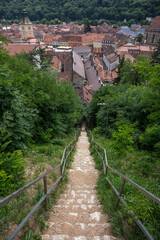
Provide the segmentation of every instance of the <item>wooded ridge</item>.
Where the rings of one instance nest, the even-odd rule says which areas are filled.
[[[57,18],[62,21],[72,21],[81,20],[85,18],[89,18],[91,20],[95,20],[104,19],[109,20],[120,21],[134,19],[137,21],[143,20],[147,17],[154,17],[160,15],[159,0],[148,0],[144,1],[140,0],[111,0],[93,0],[89,1],[81,0],[73,0],[75,1],[67,0],[58,0],[60,1],[52,0],[41,0],[43,1],[35,0],[25,0],[23,4],[21,0],[2,0],[0,3],[0,15],[1,19],[9,19],[7,20],[16,19],[21,19],[21,14],[22,8],[25,7],[28,12],[29,17],[31,21],[41,20],[45,18],[50,21],[51,20]]]

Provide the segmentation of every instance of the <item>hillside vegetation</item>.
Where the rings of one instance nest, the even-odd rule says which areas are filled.
[[[23,153],[33,144],[48,143],[53,144],[59,141],[74,130],[81,117],[82,108],[80,100],[73,87],[72,84],[57,80],[56,72],[48,66],[47,61],[42,52],[39,52],[42,60],[40,69],[36,67],[32,54],[23,54],[12,57],[5,52],[0,45],[0,129],[0,196],[6,196],[23,185],[24,168],[24,164],[22,160]]]
[[[92,0],[88,1],[82,0],[73,0],[75,1],[67,0],[58,0],[60,1],[52,0],[32,0],[25,0],[24,5],[28,13],[29,17],[32,21],[41,20],[44,18],[49,21],[53,19],[57,18],[62,21],[72,21],[81,20],[85,18],[89,18],[91,20],[95,20],[104,19],[109,20],[120,21],[134,19],[137,21],[143,20],[147,17],[154,17],[160,14],[159,0],[124,0]],[[21,0],[4,0],[0,2],[0,18],[3,19],[13,20],[21,18],[21,13],[23,6]]]
[[[160,176],[160,89],[160,72],[159,51],[157,47],[152,59],[140,55],[133,63],[126,61],[122,57],[118,69],[119,76],[115,80],[115,86],[105,86],[96,92],[92,101],[87,108],[87,112],[88,124],[96,139],[102,146],[106,148],[109,165],[122,173],[158,197],[160,197],[160,190],[159,186]],[[120,205],[121,212],[115,205],[116,197],[109,185],[106,182],[102,171],[102,173],[97,186],[101,203],[104,204],[105,211],[109,214],[114,227],[114,230],[118,236],[129,240],[134,239],[144,239],[143,235],[128,215],[124,208]],[[160,239],[160,227],[159,223],[160,219],[160,207],[130,185],[126,184],[123,192],[123,196],[130,209],[134,211],[138,217],[144,224],[156,240]],[[109,170],[108,177],[119,192],[122,180]],[[102,170],[102,161],[95,155],[96,167]],[[98,105],[98,103],[104,103],[104,106]]]

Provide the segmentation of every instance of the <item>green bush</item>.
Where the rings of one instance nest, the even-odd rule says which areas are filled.
[[[150,150],[157,150],[159,153],[160,149],[160,146],[159,148],[160,142],[160,126],[156,124],[157,125],[149,126],[147,127],[145,131],[140,137],[140,142],[142,146],[142,148],[144,148]]]
[[[0,196],[5,196],[8,194],[9,194],[23,185],[24,181],[24,162],[22,159],[22,152],[19,150],[11,152],[6,152],[6,150],[11,143],[11,141],[8,141],[9,135],[6,134],[6,130],[4,129],[0,129]]]
[[[11,193],[19,188],[23,185],[24,181],[24,162],[22,159],[22,152],[19,150],[17,150],[12,153],[8,152],[9,153],[3,153],[5,152],[0,153],[0,195],[2,196],[6,196],[6,195]]]
[[[127,151],[132,151],[133,149],[134,138],[133,135],[135,131],[134,127],[135,125],[128,123],[130,122],[121,121],[117,123],[118,127],[118,130],[113,132],[112,137],[113,135],[112,146],[121,153],[123,153]]]

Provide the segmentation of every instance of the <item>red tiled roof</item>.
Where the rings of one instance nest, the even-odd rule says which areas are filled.
[[[82,40],[83,44],[85,42],[93,42],[97,40],[100,40],[102,42],[105,36],[105,34],[89,33],[91,34],[86,34],[80,36],[82,36]]]
[[[47,43],[52,43],[53,41],[53,35],[46,34],[44,38],[44,42]]]
[[[51,59],[52,66],[51,64],[51,68],[59,70],[61,61],[59,60],[57,56],[53,56],[52,61]]]
[[[87,86],[83,86],[84,100],[85,101],[89,103],[90,103],[92,99],[92,94],[88,91],[91,91],[91,87],[86,85]]]
[[[7,51],[8,51],[11,56],[16,56],[14,55],[19,54],[23,52],[28,53],[34,50],[38,45],[39,44],[7,44],[9,45],[4,45],[3,48]]]

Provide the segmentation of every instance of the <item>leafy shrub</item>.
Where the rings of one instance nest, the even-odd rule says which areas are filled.
[[[160,147],[160,126],[158,125],[154,125],[152,126],[148,126],[145,131],[140,137],[140,142],[143,148],[147,149],[148,150],[154,150],[154,149],[158,151],[159,153]]]
[[[129,122],[121,121],[117,123],[118,127],[118,130],[113,132],[112,137],[113,135],[114,140],[112,140],[112,146],[117,150],[122,153],[128,151],[132,151],[133,149],[134,138],[133,135],[135,131],[134,128],[135,124],[130,124]]]
[[[11,142],[12,141],[7,141],[7,138],[9,138],[9,135],[6,135],[6,131],[4,129],[0,129],[0,175],[0,195],[3,196],[4,196],[21,187],[24,181],[24,162],[22,159],[22,152],[19,150],[12,152],[5,152],[6,148],[8,147]]]
[[[5,152],[0,153],[0,176],[0,195],[3,196],[7,195],[8,194],[22,186],[24,181],[24,163],[22,159],[22,152],[19,150],[17,150],[12,153],[8,152],[9,153],[3,153]]]
[[[60,146],[64,146],[65,145],[65,141],[62,139],[58,138],[54,138],[53,140],[52,138],[52,144],[59,145]]]

